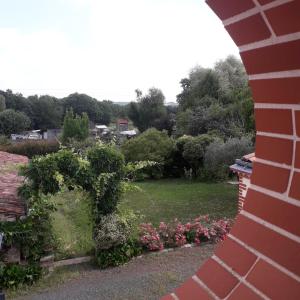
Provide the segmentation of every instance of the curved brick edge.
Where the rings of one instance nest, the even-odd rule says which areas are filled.
[[[220,245],[214,255],[201,267],[199,271],[171,294],[164,297],[164,300],[178,299],[182,300],[207,299],[300,299],[300,127],[300,0],[205,0],[223,22],[226,29],[239,48],[243,62],[249,75],[249,81],[255,102],[255,112],[257,132],[256,155],[250,187],[246,197],[245,204],[234,226],[225,242]]]

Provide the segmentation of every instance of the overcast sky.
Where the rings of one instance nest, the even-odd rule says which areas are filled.
[[[162,89],[167,101],[175,101],[180,89],[179,81],[188,74],[189,70],[197,64],[206,67],[212,67],[216,61],[230,54],[238,55],[238,50],[218,19],[202,0],[0,0],[0,90],[11,89],[26,96],[34,94],[47,94],[62,97],[74,92],[86,93],[100,100],[106,99],[114,101],[130,101],[135,99],[134,89],[138,88],[145,92],[152,86]]]

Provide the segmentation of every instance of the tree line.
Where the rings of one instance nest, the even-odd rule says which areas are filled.
[[[181,91],[177,98],[177,106],[166,106],[164,93],[158,88],[150,88],[147,94],[143,94],[140,90],[136,89],[136,100],[122,106],[106,100],[100,101],[87,95],[75,93],[61,99],[47,95],[25,97],[21,94],[10,91],[0,91],[0,134],[8,135],[30,129],[39,129],[43,130],[61,127],[65,116],[68,110],[72,109],[75,115],[86,113],[90,122],[107,125],[116,118],[123,117],[131,119],[134,125],[141,133],[150,128],[167,131],[169,135],[178,137],[184,135],[197,136],[203,134],[209,134],[216,135],[223,139],[237,138],[254,133],[254,116],[252,99],[245,70],[241,61],[232,55],[223,60],[218,61],[213,68],[205,68],[197,66],[191,70],[188,76],[180,81]]]

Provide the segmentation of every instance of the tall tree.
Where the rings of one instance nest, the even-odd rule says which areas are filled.
[[[8,136],[11,134],[16,133],[16,134],[21,132],[30,128],[30,119],[24,113],[12,110],[13,109],[8,109],[1,112],[0,113],[0,134]]]
[[[44,130],[56,128],[60,128],[62,123],[63,109],[62,102],[56,98],[46,95],[38,97],[39,96],[32,96],[28,97],[29,102],[30,100],[32,111],[32,119],[34,128]]]
[[[154,88],[150,88],[148,92],[144,97],[138,89],[137,92],[137,102],[132,102],[129,106],[129,110],[128,114],[130,118],[138,128],[142,132],[152,127],[159,129],[164,129],[163,123],[167,115],[167,111],[165,105],[164,107],[164,102],[165,98],[161,90]]]
[[[4,96],[0,94],[0,112],[4,111],[6,109],[6,105],[5,98]]]

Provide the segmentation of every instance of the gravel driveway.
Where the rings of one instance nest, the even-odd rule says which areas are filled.
[[[201,264],[213,253],[214,245],[208,244],[204,246],[193,248],[175,249],[177,250],[165,253],[148,255],[133,260],[129,263],[120,267],[103,270],[96,269],[93,267],[89,267],[82,271],[76,279],[72,279],[63,284],[50,288],[45,291],[17,298],[19,300],[57,300],[70,299],[74,300],[93,299],[110,300],[119,299],[138,300],[145,299],[149,300],[154,299],[158,299],[162,296],[172,291],[181,283],[190,276],[194,274]]]

